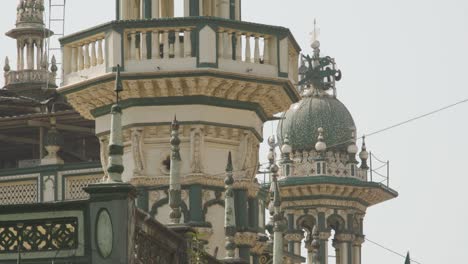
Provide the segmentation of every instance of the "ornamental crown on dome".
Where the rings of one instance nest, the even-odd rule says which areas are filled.
[[[45,8],[44,5],[44,0],[20,0],[17,9],[17,23],[39,23],[43,24],[43,17]]]
[[[300,82],[298,84],[301,89],[311,91],[315,95],[319,95],[333,88],[333,94],[336,98],[336,87],[335,85],[336,81],[340,81],[342,76],[341,70],[336,69],[335,59],[328,56],[320,57],[320,43],[317,39],[317,30],[315,20],[314,23],[314,31],[313,33],[314,37],[311,46],[313,50],[313,56],[307,55],[302,55],[299,71],[301,78]]]

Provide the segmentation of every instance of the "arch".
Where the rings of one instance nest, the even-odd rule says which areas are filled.
[[[149,212],[150,216],[154,218],[157,216],[158,210],[161,207],[169,203],[169,198],[167,197],[164,198],[157,201],[151,206],[151,210]],[[182,201],[181,204],[181,210],[184,217],[184,222],[187,223],[190,221],[190,213],[188,209],[188,207],[184,201]]]
[[[296,227],[299,229],[305,229],[309,232],[312,232],[313,227],[315,226],[317,222],[314,216],[312,215],[301,215],[296,221]]]
[[[225,207],[225,201],[219,198],[215,198],[215,199],[210,200],[205,203],[203,207],[203,217],[205,220],[205,217],[208,211],[209,207],[213,206],[214,205],[219,205],[223,207]]]
[[[326,222],[327,226],[328,229],[333,230],[336,232],[340,232],[345,230],[346,228],[346,221],[340,215],[336,214],[333,214],[328,217]]]

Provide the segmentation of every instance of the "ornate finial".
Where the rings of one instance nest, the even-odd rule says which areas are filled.
[[[281,148],[281,152],[284,154],[290,154],[292,152],[292,148],[290,144],[289,143],[289,136],[287,133],[284,138],[282,147]]]
[[[365,136],[363,136],[362,139],[362,143],[361,152],[359,153],[359,157],[361,160],[361,164],[360,168],[365,170],[369,169],[369,166],[367,165],[367,161],[369,157],[369,153],[367,151],[365,140]]]
[[[53,55],[51,59],[51,70],[53,73],[57,72],[58,68],[57,68],[55,55]],[[47,68],[47,65],[46,66]]]
[[[406,256],[405,263],[406,264],[411,264],[411,260],[409,251],[408,251]]]
[[[226,168],[226,172],[231,172],[232,174],[233,168],[232,159],[232,155],[230,151],[228,155],[228,160]]]
[[[326,143],[324,141],[324,134],[323,136],[324,131],[322,127],[321,127],[317,130],[319,134],[317,140],[318,138],[317,144],[316,142],[315,148],[317,152],[322,153],[325,151],[326,151],[327,147]]]
[[[316,91],[313,95],[321,95],[329,89],[333,89],[333,94],[336,98],[336,89],[335,82],[341,80],[341,71],[336,68],[336,64],[334,59],[328,56],[324,57],[320,57],[320,43],[318,40],[319,31],[315,18],[314,20],[314,30],[312,34],[312,42],[311,46],[313,50],[313,56],[305,55],[307,56],[302,55],[302,59],[307,61],[308,66],[301,66],[300,71],[301,79],[298,85],[301,87],[307,87]],[[305,97],[310,95],[313,93],[305,93]]]
[[[119,93],[123,91],[123,85],[121,80],[120,65],[118,64],[116,68],[117,68],[115,84],[115,88],[114,90],[116,93],[116,102],[119,103]]]
[[[3,69],[4,69],[5,72],[9,72],[11,69],[9,63],[9,59],[7,55],[5,59],[5,64]]]
[[[181,209],[180,207],[182,199],[181,196],[180,171],[180,165],[181,161],[180,150],[179,128],[179,124],[175,116],[171,126],[171,137],[170,141],[171,147],[171,158],[170,175],[169,198],[169,204],[171,208],[170,217],[172,224],[180,224],[181,215]]]
[[[232,186],[234,182],[233,173],[232,156],[230,151],[228,157],[227,166],[226,164],[225,193],[225,231],[226,241],[225,245],[226,253],[226,259],[233,259],[235,256],[235,248],[236,250],[235,238],[236,230],[235,215],[234,194]]]
[[[317,26],[317,22],[315,17],[314,19],[314,28],[312,33],[312,42],[311,46],[314,50],[319,48],[320,46],[320,42],[318,41],[318,37],[320,33],[319,31],[320,31],[318,27]]]
[[[274,163],[275,159],[275,153],[276,141],[274,136],[270,136],[268,139],[269,151],[267,157],[269,161],[269,165],[271,166]]]
[[[355,133],[355,128],[351,128],[351,143],[347,146],[348,157],[349,155],[347,163],[351,163],[356,164],[358,163],[356,159],[356,155],[358,151],[358,147],[356,146]]]
[[[64,142],[62,135],[59,132],[56,127],[56,118],[51,116],[50,121],[50,128],[47,132],[45,139],[44,146],[47,151],[47,155],[41,159],[41,165],[63,164],[63,161],[58,154]]]

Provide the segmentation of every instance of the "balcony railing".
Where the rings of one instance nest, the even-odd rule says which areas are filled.
[[[289,78],[294,84],[297,80],[297,63],[300,49],[289,30],[285,28],[210,17],[185,17],[181,18],[119,21],[115,21],[71,35],[61,39],[63,51],[64,79],[64,84],[68,85],[87,79],[98,77],[112,71],[117,64],[121,64],[126,72],[185,71],[206,68],[218,69],[225,72],[277,78]]]
[[[9,71],[5,73],[5,86],[11,85],[22,84],[44,84],[48,82],[49,86],[56,87],[56,83],[55,79],[57,74],[50,72],[40,69],[42,70],[29,70],[13,71]]]

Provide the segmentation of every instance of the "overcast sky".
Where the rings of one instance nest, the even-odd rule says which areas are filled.
[[[313,19],[317,18],[321,31],[322,54],[334,57],[343,73],[343,80],[338,83],[338,98],[346,105],[353,115],[360,134],[368,133],[430,111],[468,97],[468,91],[465,80],[468,57],[468,2],[461,0],[356,0],[328,1],[298,0],[243,0],[242,20],[289,27],[305,52],[310,52],[310,33],[313,28]],[[401,253],[411,250],[413,258],[423,264],[460,263],[468,258],[467,196],[468,172],[468,103],[426,118],[368,138],[368,147],[381,158],[391,162],[391,186],[401,194],[398,198],[368,209],[365,222],[366,237]],[[68,0],[66,32],[71,33],[114,18],[114,0]],[[404,259],[366,242],[363,248],[363,264],[388,264],[403,263]],[[1,0],[0,31],[5,32],[13,27],[17,0]],[[15,42],[5,37],[0,39],[0,50],[1,62],[6,55],[15,61]],[[266,139],[271,133],[271,124],[266,124]],[[263,146],[260,159],[265,160],[266,152]]]

